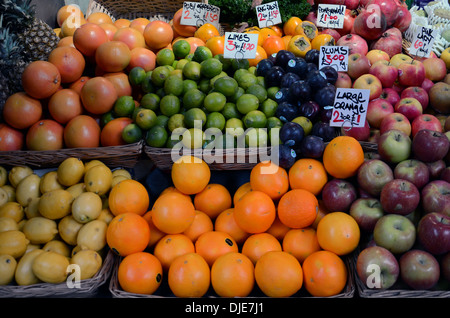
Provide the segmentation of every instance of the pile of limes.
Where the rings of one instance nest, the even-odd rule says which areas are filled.
[[[256,75],[256,67],[250,67],[247,59],[227,59],[221,54],[213,56],[211,50],[205,46],[199,46],[190,54],[190,44],[182,39],[175,42],[171,49],[165,48],[156,53],[156,67],[151,71],[146,72],[142,67],[136,67],[130,70],[129,79],[135,95],[136,108],[130,95],[118,98],[117,105],[107,118],[118,115],[132,118],[133,122],[124,128],[122,136],[126,142],[131,143],[144,139],[148,146],[161,148],[172,147],[181,141],[183,146],[194,148],[240,146],[265,146],[270,144],[270,128],[282,127],[282,122],[275,115],[278,104],[274,99],[275,92],[267,89],[264,77]]]

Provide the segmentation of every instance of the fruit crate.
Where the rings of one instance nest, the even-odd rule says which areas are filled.
[[[106,257],[104,257],[103,263],[101,268],[92,278],[83,280],[80,281],[80,287],[70,288],[68,286],[65,282],[57,284],[45,283],[41,283],[25,286],[19,286],[14,283],[4,286],[0,286],[0,298],[44,298],[48,297],[67,298],[84,298],[98,296],[99,288],[107,283],[110,278],[113,269],[115,258],[114,254],[110,249],[105,249]]]

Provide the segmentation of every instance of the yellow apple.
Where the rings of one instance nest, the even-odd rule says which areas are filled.
[[[412,60],[413,59],[409,56],[405,54],[401,53],[395,55],[390,59],[390,63],[396,67],[398,68],[399,65],[405,62],[411,62]]]

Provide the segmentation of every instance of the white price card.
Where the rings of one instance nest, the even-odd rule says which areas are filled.
[[[337,88],[330,122],[330,126],[337,127],[345,127],[349,128],[360,127],[364,127],[366,119],[366,115],[369,101],[370,93],[370,89],[368,89]]]
[[[282,23],[281,15],[280,12],[277,1],[272,1],[274,2],[266,3],[255,7],[257,16],[258,24],[260,28],[269,27],[269,26],[278,24]]]
[[[254,59],[256,56],[256,52],[258,40],[258,34],[245,33],[231,32],[225,32],[224,58],[237,59]]]
[[[318,4],[317,19],[316,25],[319,27],[328,28],[333,28],[342,29],[343,27],[345,15],[346,6],[343,5]]]
[[[345,72],[348,70],[348,66],[349,46],[321,46],[319,56],[319,69],[325,66],[331,66],[335,68],[339,72]]]
[[[183,7],[181,19],[180,24],[184,25],[188,25],[195,26],[199,27],[204,24],[207,23],[213,24],[216,28],[219,28],[220,8],[216,6],[205,3],[197,2],[191,2],[185,1],[183,3]]]
[[[438,30],[424,27],[420,27],[414,37],[409,49],[409,53],[416,56],[421,57],[427,58],[430,56],[435,38],[438,34]]]

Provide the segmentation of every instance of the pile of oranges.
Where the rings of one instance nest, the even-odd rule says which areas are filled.
[[[111,210],[116,216],[109,224],[107,232],[107,242],[110,248],[122,257],[118,270],[118,282],[123,290],[130,293],[155,294],[165,278],[172,293],[178,297],[202,297],[212,288],[217,295],[223,297],[247,297],[257,288],[265,295],[271,297],[290,297],[304,288],[311,296],[325,297],[339,294],[345,289],[349,273],[343,259],[359,245],[360,231],[356,222],[348,213],[327,211],[321,203],[320,193],[329,178],[339,174],[351,177],[364,160],[364,154],[360,145],[351,137],[341,136],[330,142],[321,161],[314,159],[300,159],[288,171],[269,161],[257,163],[251,171],[249,180],[232,193],[223,185],[210,182],[211,172],[208,166],[202,159],[191,156],[183,156],[173,164],[171,175],[173,186],[167,188],[157,198],[148,212],[145,208],[149,200],[145,193],[134,194],[133,188],[114,189],[109,198]],[[345,164],[335,161],[343,152],[353,160]],[[123,195],[122,201],[130,204],[115,203]]]

